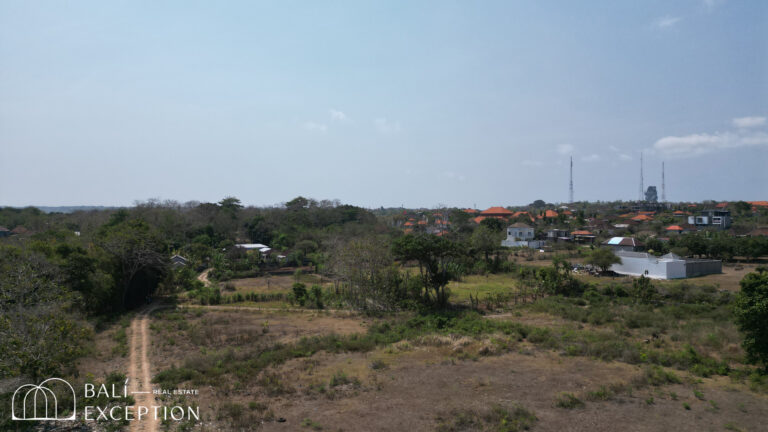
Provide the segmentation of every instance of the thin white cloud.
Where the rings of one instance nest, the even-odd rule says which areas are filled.
[[[466,178],[463,174],[459,174],[451,171],[448,171],[443,173],[444,176],[450,179],[452,179],[456,180],[460,182],[465,182]]]
[[[762,126],[766,124],[766,117],[756,116],[748,116],[750,117],[733,118],[733,125],[738,128],[752,128]]]
[[[609,145],[609,150],[610,150],[617,153],[621,150],[620,149],[613,145]]]
[[[754,132],[746,134],[730,132],[716,132],[712,134],[705,133],[682,136],[670,136],[659,139],[654,145],[653,148],[668,156],[689,157],[702,155],[728,149],[733,149],[745,147],[768,147],[768,134],[761,132]]]
[[[529,160],[524,160],[521,165],[535,167],[539,167],[543,165],[543,162],[539,161]]]
[[[680,17],[675,17],[668,15],[654,19],[652,26],[661,29],[670,28],[674,26],[683,19]]]
[[[557,152],[562,155],[567,155],[571,153],[575,150],[574,146],[570,144],[561,144],[557,146]]]
[[[310,121],[309,122],[305,122],[302,126],[304,129],[313,132],[325,133],[328,129],[327,125]]]
[[[596,162],[601,160],[601,156],[597,154],[590,154],[592,155],[584,156],[580,159],[584,162]]]
[[[632,157],[630,155],[626,154],[620,154],[619,156],[619,160],[624,161],[628,161],[632,160]]]
[[[383,118],[376,118],[374,121],[375,126],[380,133],[387,134],[391,134],[400,132],[401,128],[400,123],[396,121],[391,121],[387,119],[382,117]]]
[[[349,120],[348,116],[343,112],[332,108],[331,110],[330,108],[330,113],[332,120],[339,121],[343,122]]]
[[[711,12],[712,11],[720,4],[725,2],[725,0],[702,0],[701,3],[707,12]]]

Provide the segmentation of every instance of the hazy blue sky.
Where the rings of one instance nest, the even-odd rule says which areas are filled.
[[[369,206],[461,206],[522,205],[539,198],[552,202],[568,201],[568,155],[573,155],[576,200],[629,200],[638,197],[640,150],[645,151],[645,183],[660,186],[661,161],[666,160],[667,194],[670,200],[768,199],[768,2],[763,0],[551,1],[452,2],[448,1],[251,2],[171,1],[0,1],[0,205],[125,205],[148,198],[215,201],[231,194],[252,205],[280,203],[299,195]]]

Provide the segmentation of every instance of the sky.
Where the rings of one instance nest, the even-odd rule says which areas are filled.
[[[0,205],[126,205],[151,198],[213,202],[232,195],[248,205],[274,205],[300,195],[370,207],[405,207],[525,205],[539,198],[549,202],[568,202],[569,157],[573,157],[575,200],[633,200],[639,197],[640,155],[644,158],[644,183],[661,189],[661,166],[664,161],[668,201],[768,200],[768,3],[762,0],[530,1],[180,1],[0,1]]]

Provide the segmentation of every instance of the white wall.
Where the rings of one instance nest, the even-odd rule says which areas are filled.
[[[651,278],[658,279],[674,279],[686,277],[685,266],[685,262],[682,260],[661,259],[647,254],[633,254],[633,256],[623,256],[619,253],[622,263],[612,265],[610,269],[615,272],[621,274],[637,276],[644,275]]]

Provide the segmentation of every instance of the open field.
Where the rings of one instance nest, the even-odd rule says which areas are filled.
[[[222,286],[233,285],[236,293],[272,293],[281,292],[286,293],[291,291],[292,285],[296,282],[301,282],[308,286],[316,284],[321,285],[325,287],[331,285],[331,281],[318,275],[312,274],[303,274],[297,277],[290,275],[268,276],[263,276],[251,278],[237,279],[221,283]]]
[[[608,306],[599,302],[586,307],[573,300],[552,298],[516,308],[510,313],[453,322],[444,328],[405,321],[411,314],[386,319],[318,311],[299,312],[261,311],[227,306],[160,311],[153,315],[150,327],[153,341],[150,356],[155,385],[164,388],[197,388],[201,392],[192,402],[199,404],[206,429],[243,430],[257,428],[264,430],[485,430],[502,424],[515,424],[541,431],[611,431],[619,428],[636,431],[760,430],[762,418],[768,415],[767,389],[742,378],[698,373],[675,360],[667,366],[653,366],[661,353],[683,353],[690,345],[707,365],[724,359],[736,367],[742,355],[733,326],[709,308],[675,319],[670,311]],[[490,279],[492,283],[503,284],[505,279]]]

